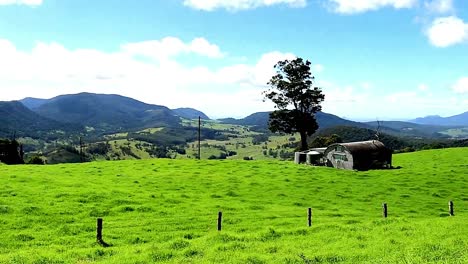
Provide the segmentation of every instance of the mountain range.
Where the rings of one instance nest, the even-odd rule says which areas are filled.
[[[357,122],[344,119],[332,114],[322,112],[318,112],[316,115],[316,119],[319,126],[319,130],[325,130],[332,127],[339,126],[353,127],[366,129],[370,129],[396,136],[423,138],[448,138],[451,136],[441,133],[450,128],[457,128],[461,126],[449,126],[427,125],[401,121],[361,122]],[[223,123],[253,126],[254,128],[266,130],[268,126],[269,116],[269,112],[258,112],[241,119],[227,118],[219,120]],[[468,128],[468,119],[464,125]]]
[[[227,118],[223,119],[219,119],[222,123],[242,125],[249,126],[254,126],[260,128],[267,129],[268,127],[269,116],[270,112],[258,112],[241,119]],[[316,115],[316,119],[318,124],[320,128],[326,128],[339,125],[345,126],[368,127],[365,124],[344,119],[334,115],[322,112],[318,112]]]
[[[418,124],[446,126],[468,126],[468,111],[461,114],[448,117],[442,117],[438,115],[426,116],[427,117],[418,118],[411,120],[410,121],[410,122]]]
[[[164,106],[143,103],[137,100],[119,95],[96,94],[90,93],[78,93],[80,94],[62,95],[49,99],[27,98],[20,101],[0,102],[0,136],[6,137],[17,131],[18,135],[39,137],[71,133],[80,133],[84,131],[100,134],[111,133],[122,131],[134,131],[154,127],[171,127],[176,128],[181,126],[181,118],[192,119],[196,118],[209,119],[207,115],[200,111],[192,108],[184,108],[170,109]],[[468,112],[456,116],[444,118],[440,117],[429,117],[416,119],[412,122],[386,121],[380,123],[372,122],[363,123],[347,120],[328,113],[319,112],[315,115],[321,130],[336,126],[347,126],[377,130],[398,136],[446,138],[450,136],[439,133],[448,129],[447,125],[454,127],[468,126]],[[252,126],[256,128],[266,130],[268,126],[269,112],[258,112],[241,119],[228,118],[218,120],[223,123]]]

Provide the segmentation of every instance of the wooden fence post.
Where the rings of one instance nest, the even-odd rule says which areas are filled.
[[[386,218],[387,218],[388,214],[388,208],[386,203],[383,203],[382,205],[382,209],[383,217]]]
[[[102,236],[103,223],[103,219],[102,218],[98,218],[97,221],[97,233],[96,240],[97,238],[97,243],[104,247],[109,247],[110,245],[103,241]]]
[[[220,212],[222,211],[218,212],[218,220],[217,227],[218,231],[221,231],[222,227],[222,212]]]
[[[449,201],[448,206],[449,204],[449,214],[450,216],[454,216],[454,205],[453,201]]]
[[[308,226],[311,227],[312,225],[312,208],[308,208]]]

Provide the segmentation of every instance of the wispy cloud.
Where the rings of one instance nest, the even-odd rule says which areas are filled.
[[[0,6],[3,5],[21,5],[34,6],[38,6],[42,4],[44,2],[41,0],[0,0]]]
[[[183,54],[192,53],[212,58],[220,58],[224,56],[220,49],[217,45],[209,43],[205,38],[195,38],[189,43],[185,43],[180,39],[173,37],[167,37],[160,40],[145,41],[136,43],[130,43],[122,45],[122,50],[123,50],[133,55],[139,55],[148,57],[159,60]]]
[[[308,4],[306,0],[184,0],[184,5],[198,10],[209,11],[213,11],[219,9],[225,9],[231,11],[236,11],[252,9],[260,7],[271,6],[283,4],[292,7],[304,7]]]
[[[427,10],[432,13],[441,13],[439,14],[454,12],[455,10],[453,3],[453,0],[433,0],[431,1],[426,1],[424,2],[424,6],[426,9]]]
[[[377,10],[382,8],[391,7],[397,9],[410,8],[414,7],[418,4],[418,0],[358,0],[360,1],[354,0],[328,0],[329,5],[334,12],[344,14],[354,14]]]

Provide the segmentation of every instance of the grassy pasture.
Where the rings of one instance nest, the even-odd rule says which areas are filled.
[[[394,164],[402,169],[360,172],[311,167],[273,160],[265,161],[134,160],[43,166],[0,166],[0,263],[214,263],[468,263],[468,148],[436,150],[394,155]],[[95,241],[96,217],[104,217],[104,240],[113,245],[108,248],[99,247]],[[216,226],[217,211],[223,211],[223,231],[217,232]],[[381,202],[389,203],[389,219],[381,219]],[[451,199],[455,204],[455,217],[447,217],[447,203]],[[308,229],[306,211],[308,207],[313,207],[313,226]]]
[[[201,153],[202,159],[207,159],[211,155],[220,156],[218,155],[222,152],[214,146],[224,146],[229,151],[234,151],[238,154],[227,158],[237,160],[242,159],[245,157],[251,157],[255,160],[272,160],[276,158],[263,154],[264,146],[266,146],[267,150],[271,148],[276,151],[280,151],[282,149],[278,149],[281,145],[289,143],[288,139],[293,136],[289,135],[277,135],[269,136],[269,140],[267,144],[263,143],[256,145],[252,143],[253,137],[248,135],[223,141],[219,140],[201,140]],[[198,151],[197,146],[198,142],[191,142],[186,149],[188,156],[193,158]],[[283,150],[293,152],[294,148],[287,148]],[[176,158],[184,158],[181,154]],[[208,147],[204,145],[208,143]]]

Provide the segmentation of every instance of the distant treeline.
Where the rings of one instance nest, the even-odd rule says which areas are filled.
[[[336,143],[362,141],[376,139],[377,138],[396,153],[401,152],[410,152],[418,150],[457,147],[468,147],[468,139],[461,140],[417,138],[413,137],[398,137],[382,133],[377,134],[376,130],[345,126],[339,126],[320,130],[313,136],[309,140],[311,148],[326,147],[331,144]]]

